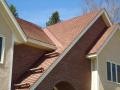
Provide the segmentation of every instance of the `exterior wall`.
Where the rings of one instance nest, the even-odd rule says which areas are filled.
[[[97,64],[98,66],[98,63],[96,58],[92,58],[91,61],[91,90],[98,90],[99,82],[98,69]]]
[[[10,90],[11,80],[12,68],[13,54],[13,49],[14,39],[12,34],[12,30],[10,30],[10,28],[6,23],[2,17],[0,13],[0,35],[4,36],[5,38],[5,47],[4,45],[5,50],[4,55],[4,60],[3,64],[0,64],[0,90]]]
[[[107,66],[106,62],[108,61],[112,61],[118,64],[120,64],[120,31],[117,31],[113,37],[112,37],[108,43],[103,49],[99,55],[98,58],[98,71],[100,80],[99,85],[100,83],[100,87],[99,90],[120,90],[120,84],[114,83],[107,80]]]
[[[91,64],[90,60],[86,59],[86,55],[96,42],[104,32],[106,29],[107,28],[105,24],[101,18],[99,18],[93,25],[85,34],[75,45],[58,64],[49,74],[39,85],[35,90],[52,90],[54,86],[58,83],[63,81],[67,82],[73,86],[75,90],[90,90],[91,88]]]
[[[44,52],[41,50],[37,48],[35,48],[25,45],[15,45],[14,48],[14,53],[13,68],[13,72],[12,79],[13,83],[16,83],[17,81],[21,76],[23,74],[29,69],[30,69],[31,66],[42,56]]]

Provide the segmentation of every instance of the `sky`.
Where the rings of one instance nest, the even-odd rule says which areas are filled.
[[[24,19],[39,25],[43,27],[45,27],[46,21],[48,21],[50,16],[51,16],[53,12],[58,11],[60,16],[60,19],[63,20],[67,20],[74,17],[79,16],[82,14],[83,13],[81,13],[83,9],[82,8],[83,4],[84,6],[84,1],[83,3],[84,0],[7,0],[8,4],[13,4],[16,8],[20,18]]]

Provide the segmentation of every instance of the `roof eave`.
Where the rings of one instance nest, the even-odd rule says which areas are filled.
[[[26,44],[32,46],[43,49],[44,50],[53,51],[51,50],[56,50],[56,46],[51,44],[45,43],[41,41],[40,41],[30,38],[29,37]]]
[[[2,15],[5,21],[9,26],[12,31],[12,32],[16,33],[14,35],[15,38],[14,39],[17,44],[25,43],[26,44],[36,47],[41,48],[47,50],[45,49],[50,50],[55,50],[56,48],[56,46],[51,44],[49,44],[42,42],[32,39],[28,39],[27,37],[23,31],[20,26],[11,12],[8,7],[8,6],[5,1],[1,0],[0,0],[1,4],[0,2]]]
[[[110,20],[110,16],[109,15],[105,9],[103,9],[102,12],[103,12],[102,17],[108,27],[109,27],[113,25],[112,21]]]
[[[38,81],[33,84],[30,88],[30,90],[32,90],[36,88],[42,81],[52,70],[62,59],[69,51],[77,42],[87,31],[98,18],[105,12],[105,10],[101,10],[103,11],[98,12],[97,16],[95,16],[91,22],[86,26],[88,27],[85,27],[83,32],[69,45],[64,51],[56,60],[49,68],[46,72],[44,72],[40,78],[39,77]]]
[[[91,53],[90,52],[87,56],[87,58],[91,59],[89,58],[94,58],[98,56],[101,52],[103,49],[107,44],[114,34],[117,30],[120,30],[120,26],[118,24],[114,29],[114,30],[109,37],[109,39],[108,37],[105,43],[103,43],[103,45],[96,51],[98,52]]]
[[[15,41],[19,43],[22,43],[27,41],[27,39],[24,33],[21,28],[17,22],[15,18],[9,9],[8,6],[4,0],[0,0],[1,9],[2,11],[1,10],[2,14],[2,15],[5,21],[9,26],[12,31],[16,34],[15,37]]]
[[[97,53],[92,53],[94,54],[89,54],[85,57],[89,59],[96,58],[98,56]]]

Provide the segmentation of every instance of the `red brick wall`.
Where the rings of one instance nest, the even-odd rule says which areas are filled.
[[[25,45],[15,45],[14,48],[14,55],[13,68],[13,72],[12,79],[14,83],[15,83],[20,76],[31,67],[32,63],[33,64],[42,56],[44,52],[37,48],[35,48]]]
[[[86,55],[89,51],[94,45],[96,42],[105,31],[107,27],[104,23],[102,19],[100,17],[86,33],[75,45],[59,63],[40,84],[36,89],[37,90],[52,90],[55,85],[59,82],[64,81],[70,83],[75,89],[76,90],[90,90],[91,88],[91,61],[86,58]]]

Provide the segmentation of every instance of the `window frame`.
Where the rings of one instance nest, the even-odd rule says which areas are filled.
[[[120,82],[118,80],[118,73],[117,74],[117,83],[120,84]],[[117,64],[117,66],[120,66],[120,64]],[[118,71],[118,67],[116,68],[117,70]]]
[[[106,74],[107,72],[107,76],[106,76],[108,81],[113,81],[112,80],[112,76],[111,69],[112,65],[111,67],[111,62],[107,61],[106,64],[106,69],[107,67],[106,72],[107,70]],[[111,70],[108,70],[108,62],[110,64],[109,69]],[[110,74],[110,78],[108,75],[108,71],[111,71],[109,72]],[[109,79],[110,79],[111,80],[109,80]]]
[[[2,47],[1,52],[1,57],[0,64],[3,64],[4,62],[4,58],[5,46],[5,36],[4,36],[0,34],[0,36],[2,39],[2,45],[1,49]]]
[[[110,63],[110,65],[111,66],[110,69],[111,69],[111,80],[108,80],[108,77],[107,77],[107,81],[112,82],[112,83],[120,84],[118,81],[118,72],[117,72],[117,66],[120,66],[120,64],[117,64],[116,62],[113,61],[110,61],[110,60],[106,61],[106,66],[107,66],[108,61]],[[113,74],[112,74],[112,65],[115,64],[115,67],[116,67],[115,72],[116,72],[116,82],[113,81]],[[108,76],[107,74],[106,76]],[[105,69],[108,70],[108,69]],[[107,67],[106,67],[107,68]],[[107,73],[108,74],[108,73]]]

